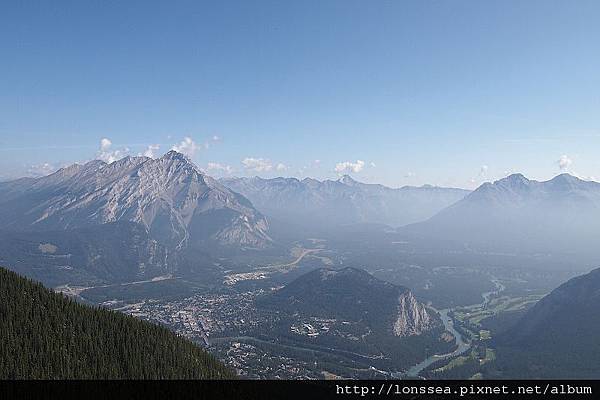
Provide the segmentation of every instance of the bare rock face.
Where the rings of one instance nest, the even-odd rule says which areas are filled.
[[[162,243],[172,247],[183,248],[191,243],[212,241],[224,245],[237,245],[264,247],[270,244],[267,221],[246,198],[228,189],[201,171],[185,156],[175,151],[171,151],[158,159],[143,157],[127,157],[109,164],[96,160],[83,165],[75,165],[62,169],[51,175],[26,182],[11,188],[10,197],[0,198],[0,227],[41,230],[60,230],[125,221],[138,223],[145,227],[150,234]]]
[[[417,301],[412,292],[408,291],[398,297],[398,315],[393,327],[394,336],[406,336],[419,335],[433,327],[434,322],[425,306]]]
[[[378,279],[364,270],[349,267],[337,270],[325,268],[313,270],[301,276],[281,289],[264,298],[262,305],[284,313],[323,317],[355,322],[368,325],[372,330],[389,336],[402,337],[420,335],[441,325],[439,319],[428,311],[425,305],[419,302],[408,288],[400,286]]]

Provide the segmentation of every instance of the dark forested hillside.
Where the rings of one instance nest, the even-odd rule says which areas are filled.
[[[503,377],[512,378],[576,379],[599,379],[600,372],[600,267],[587,274],[571,279],[545,297],[529,310],[510,328],[496,337],[497,353],[496,365]]]
[[[177,336],[165,328],[112,311],[88,307],[77,303],[13,272],[0,268],[0,379],[214,379],[233,378],[233,373],[213,357],[186,339]]]

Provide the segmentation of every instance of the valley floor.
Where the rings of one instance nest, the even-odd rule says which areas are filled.
[[[494,349],[489,347],[490,330],[485,327],[486,319],[505,312],[517,312],[531,306],[554,285],[554,279],[541,280],[535,271],[518,269],[513,267],[460,265],[463,260],[441,264],[432,261],[436,256],[405,256],[406,242],[391,241],[390,247],[380,248],[365,261],[371,250],[338,248],[324,240],[297,242],[287,257],[271,257],[262,261],[246,254],[236,268],[223,268],[223,280],[207,285],[190,278],[167,275],[148,280],[90,287],[64,285],[56,289],[68,295],[165,325],[179,334],[203,345],[243,376],[251,378],[320,379],[335,377],[358,378],[414,377],[430,378],[450,376],[462,366],[474,362],[485,364],[494,359]],[[278,315],[257,309],[255,300],[276,290],[298,276],[319,267],[341,268],[348,265],[358,265],[382,279],[411,287],[420,299],[439,311],[444,326],[429,337],[411,339],[415,348],[423,349],[421,353],[407,354],[403,362],[392,361],[389,355],[365,341],[371,333],[344,320]],[[475,292],[466,296],[463,287]]]

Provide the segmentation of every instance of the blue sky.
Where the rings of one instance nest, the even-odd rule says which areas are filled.
[[[318,1],[160,2],[143,1],[3,2],[0,11],[0,179],[49,171],[61,165],[103,157],[108,160],[126,154],[139,155],[155,144],[154,156],[178,146],[212,175],[247,175],[331,178],[348,171],[357,179],[392,186],[430,184],[471,187],[515,171],[542,180],[564,171],[600,180],[600,1]]]

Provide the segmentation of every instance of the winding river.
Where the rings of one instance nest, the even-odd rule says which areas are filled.
[[[440,355],[433,355],[418,364],[414,365],[405,373],[397,373],[393,374],[394,378],[409,377],[418,377],[421,372],[426,368],[437,361],[460,355],[471,349],[471,343],[466,342],[461,335],[454,327],[454,321],[447,315],[452,309],[437,310],[433,309],[438,312],[446,330],[452,334],[456,339],[457,348],[453,352]],[[492,296],[498,294],[504,290],[505,286],[494,277],[492,280],[495,286],[494,290],[488,292],[482,293],[483,301],[482,303],[475,305],[480,307],[483,309],[487,308]]]
[[[441,355],[433,355],[416,365],[415,365],[408,370],[404,376],[409,377],[417,377],[420,372],[435,362],[444,359],[460,355],[470,349],[471,345],[463,340],[462,335],[455,330],[453,320],[448,315],[449,309],[442,310],[437,310],[444,325],[445,330],[451,333],[456,339],[457,348],[453,352]]]

